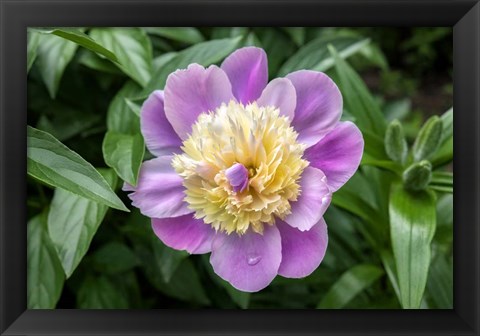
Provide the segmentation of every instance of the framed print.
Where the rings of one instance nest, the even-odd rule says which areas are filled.
[[[480,6],[477,1],[231,1],[19,1],[1,0],[0,74],[1,109],[0,232],[0,331],[2,335],[54,335],[289,334],[397,334],[478,335],[479,269],[479,178]]]

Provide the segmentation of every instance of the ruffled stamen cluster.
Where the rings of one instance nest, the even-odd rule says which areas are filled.
[[[258,233],[262,233],[265,225],[275,224],[275,216],[284,219],[291,211],[290,202],[296,201],[301,191],[298,183],[302,173],[309,163],[302,158],[306,145],[297,142],[297,132],[291,127],[289,117],[279,115],[279,110],[272,106],[260,107],[255,103],[245,105],[232,101],[227,104],[223,104],[213,112],[202,113],[192,127],[192,134],[182,143],[183,154],[174,156],[172,165],[177,173],[184,179],[185,199],[190,209],[194,210],[196,218],[201,219],[220,232],[244,234],[249,228]],[[241,185],[235,183],[229,175],[233,170],[245,175],[245,182]]]

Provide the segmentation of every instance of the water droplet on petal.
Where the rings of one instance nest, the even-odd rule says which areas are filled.
[[[256,254],[249,254],[247,257],[247,261],[248,265],[253,266],[259,263],[262,257]]]

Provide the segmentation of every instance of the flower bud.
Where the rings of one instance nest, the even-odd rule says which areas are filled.
[[[404,134],[402,125],[399,121],[395,119],[389,125],[386,131],[384,142],[385,144],[385,149],[388,156],[391,160],[396,162],[403,163],[406,157],[408,149]]]
[[[406,189],[417,191],[425,189],[431,180],[431,172],[432,166],[430,162],[426,160],[421,161],[413,164],[404,171],[403,176],[403,181]]]
[[[428,120],[421,129],[414,143],[413,148],[413,155],[414,161],[419,161],[426,158],[435,153],[440,143],[442,133],[443,125],[441,119],[437,116],[433,116]]]

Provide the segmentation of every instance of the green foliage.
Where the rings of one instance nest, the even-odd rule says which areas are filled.
[[[384,118],[379,107],[375,102],[367,87],[359,76],[340,56],[335,48],[330,44],[329,49],[335,61],[336,70],[339,77],[339,83],[344,99],[346,109],[353,115],[355,116],[357,121],[356,123],[362,131],[368,131],[373,132],[383,137],[386,127]]]
[[[143,30],[136,28],[100,28],[90,30],[90,36],[107,49],[112,51],[119,63],[119,66],[122,71],[142,86],[146,86],[151,77],[152,65],[152,49],[150,41]]]
[[[120,199],[116,195],[106,181],[96,169],[79,155],[68,148],[48,133],[36,129],[32,127],[28,126],[27,142],[28,146],[27,150],[28,174],[33,177],[51,186],[58,187],[100,203],[104,204],[117,209],[128,211]]]
[[[28,308],[68,308],[147,309],[154,308],[289,309],[293,308],[360,309],[369,308],[384,309],[417,308],[451,309],[453,305],[453,115],[451,89],[451,55],[451,49],[444,49],[451,41],[450,28],[414,28],[406,30],[368,28],[262,27],[236,27],[60,28],[27,29],[28,117],[27,139],[28,187]],[[136,185],[142,162],[151,158],[140,130],[141,105],[152,91],[163,89],[169,74],[194,62],[203,66],[218,65],[234,50],[250,45],[261,47],[267,52],[270,80],[303,69],[326,72],[340,88],[344,105],[342,120],[351,120],[361,129],[365,143],[363,158],[356,174],[333,195],[332,203],[324,216],[327,223],[329,244],[324,260],[312,274],[302,279],[289,279],[279,276],[265,289],[256,293],[240,292],[214,273],[208,254],[199,256],[172,249],[160,241],[152,230],[151,220],[132,207],[121,187],[125,184]],[[425,101],[437,97],[426,77],[419,74],[440,74],[443,103]]]
[[[46,218],[46,214],[42,213],[31,219],[27,226],[27,297],[28,295],[27,305],[29,309],[49,309],[54,308],[61,294],[65,278],[54,247],[47,232]]]
[[[28,38],[27,43],[27,73],[28,73],[31,67],[37,56],[37,51],[38,45],[40,41],[40,34],[32,30],[28,30],[27,33]]]
[[[383,270],[377,266],[366,264],[362,264],[353,267],[343,274],[341,276],[328,291],[320,302],[317,308],[329,309],[338,309],[342,308],[364,289],[367,288],[375,281],[383,275]]]
[[[114,62],[118,61],[116,56],[109,50],[105,48],[99,44],[87,35],[82,32],[81,30],[72,28],[66,28],[62,29],[34,29],[36,32],[55,35],[71,41],[77,44],[101,55],[109,59]]]
[[[430,191],[423,191],[412,193],[405,190],[402,186],[397,184],[392,187],[389,209],[390,213],[390,230],[400,292],[400,302],[404,308],[419,308],[421,303],[426,284],[430,261],[431,261],[431,243],[435,232],[436,222],[435,195]]]
[[[39,39],[37,50],[37,56],[38,68],[51,97],[55,98],[63,74],[66,68],[73,58],[78,46],[78,44],[54,35],[50,35],[41,35]]]
[[[51,203],[48,215],[48,229],[49,235],[57,251],[57,253],[67,278],[70,277],[84,256],[87,252],[91,242],[108,209],[108,207],[65,190],[57,188]],[[117,177],[111,170],[100,170],[100,172],[112,188],[115,188]]]

